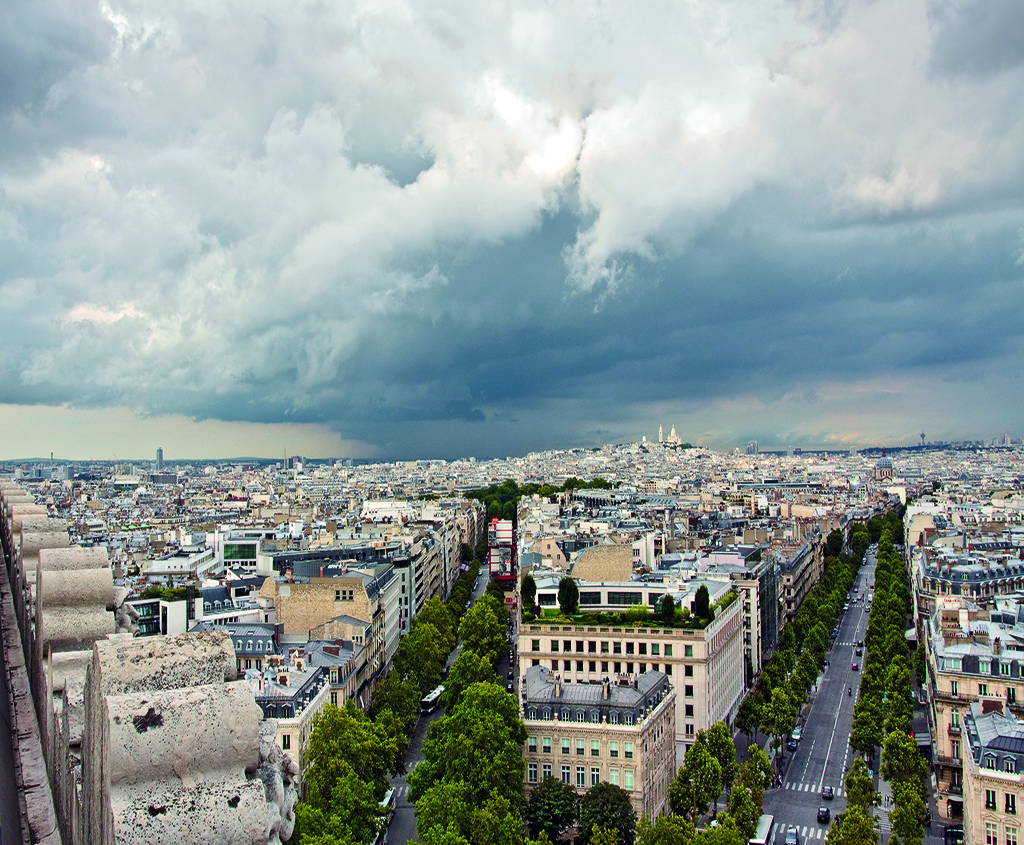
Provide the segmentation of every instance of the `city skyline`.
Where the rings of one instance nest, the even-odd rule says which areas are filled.
[[[900,0],[886,4],[791,2],[612,6],[523,4],[173,5],[157,0],[66,8],[50,2],[14,4],[2,45],[0,206],[0,459],[60,453],[82,459],[155,454],[197,458],[299,454],[386,460],[499,456],[637,440],[674,425],[683,440],[715,448],[851,448],[961,440],[1012,435],[1024,409],[1021,312],[1024,303],[1024,120],[1017,105],[1024,82],[1023,9],[1013,2]]]

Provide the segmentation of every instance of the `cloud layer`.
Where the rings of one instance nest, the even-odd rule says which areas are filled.
[[[914,437],[920,426],[949,437],[1000,433],[1020,418],[1021,308],[1024,303],[1024,61],[1019,4],[1007,2],[719,2],[608,4],[102,2],[95,5],[16,2],[0,34],[0,404],[106,408],[234,422],[319,424],[384,456],[499,454],[652,434],[661,420],[717,446],[754,436],[767,443]]]

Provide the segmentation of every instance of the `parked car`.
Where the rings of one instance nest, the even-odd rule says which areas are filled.
[[[820,806],[817,811],[817,821],[821,823],[826,823],[830,822],[830,811],[828,807],[824,806]]]
[[[514,686],[512,681],[507,682],[507,692],[512,693],[514,692]]]
[[[828,800],[832,800],[834,797],[834,788],[831,786],[823,786],[821,793],[821,798]]]
[[[802,725],[798,725],[791,731],[791,737],[798,741],[802,738]]]
[[[787,743],[787,749],[792,752],[796,751],[798,749],[799,741],[793,738],[790,738]]]

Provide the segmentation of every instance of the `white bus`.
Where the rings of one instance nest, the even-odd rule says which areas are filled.
[[[381,825],[377,836],[372,845],[387,845],[388,841],[389,826],[394,813],[395,799],[395,789],[389,788],[384,798],[381,802],[381,808],[387,811],[386,815],[381,821]]]
[[[748,845],[772,845],[774,836],[774,816],[769,814],[762,814],[758,821],[754,836],[748,840]]]
[[[440,685],[433,690],[421,699],[421,712],[425,714],[433,712],[438,707],[441,694],[444,692],[444,686]]]

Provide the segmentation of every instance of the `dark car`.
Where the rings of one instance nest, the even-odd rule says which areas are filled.
[[[821,792],[821,796],[823,799],[830,800],[834,798],[834,788],[831,786],[824,786]]]
[[[507,682],[507,690],[510,694],[514,692],[514,686],[512,681]]]
[[[797,750],[799,743],[797,739],[790,738],[787,743],[787,749],[792,752]]]
[[[831,817],[829,808],[825,806],[820,806],[817,811],[817,821],[821,823],[828,823]]]
[[[855,655],[858,656],[862,656],[864,650],[860,647],[859,646],[856,650]]]

